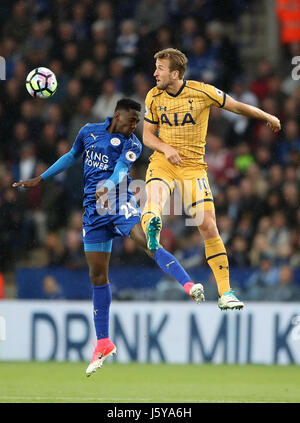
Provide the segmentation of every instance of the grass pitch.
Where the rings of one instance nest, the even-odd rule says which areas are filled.
[[[178,365],[156,364],[129,364],[105,363],[104,367],[88,378],[84,375],[87,363],[27,362],[0,362],[0,403],[164,403],[222,403],[226,402],[243,403],[255,403],[300,402],[300,366],[213,365]]]

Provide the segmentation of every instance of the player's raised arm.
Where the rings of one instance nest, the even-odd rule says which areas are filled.
[[[148,147],[153,150],[163,153],[168,161],[172,164],[181,166],[182,162],[181,158],[175,148],[164,142],[159,139],[156,135],[157,127],[159,125],[148,122],[145,119],[144,123],[143,138],[143,143]]]
[[[237,101],[228,95],[226,95],[226,99],[223,108],[234,113],[243,115],[249,118],[259,119],[266,121],[271,128],[274,132],[278,132],[281,128],[280,122],[277,117],[265,112],[262,110],[254,106],[246,104],[242,102]]]
[[[83,150],[83,145],[82,141],[85,127],[83,127],[79,132],[73,145],[69,152],[68,152],[62,156],[43,173],[37,177],[24,181],[22,180],[18,182],[13,183],[11,187],[18,188],[16,187],[32,188],[37,186],[45,180],[50,178],[64,171],[74,164],[82,152]]]

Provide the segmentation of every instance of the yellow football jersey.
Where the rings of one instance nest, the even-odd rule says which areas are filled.
[[[210,107],[212,105],[219,107],[224,107],[226,96],[222,91],[211,85],[196,81],[185,81],[177,94],[171,94],[164,90],[160,90],[155,87],[148,92],[145,102],[145,121],[158,125],[158,137],[164,142],[174,147],[181,157],[184,165],[190,166],[205,165],[204,159],[206,139]],[[150,158],[159,157],[162,153],[154,152]]]

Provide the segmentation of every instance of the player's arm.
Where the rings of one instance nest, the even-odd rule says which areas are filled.
[[[144,123],[143,136],[143,143],[148,147],[153,150],[160,152],[164,154],[166,158],[171,164],[181,166],[182,162],[181,158],[178,153],[173,147],[166,143],[162,141],[156,136],[156,132],[159,125],[148,122],[145,119]]]
[[[108,200],[108,194],[110,190],[115,188],[119,184],[120,184],[123,180],[128,175],[129,171],[129,165],[120,160],[116,164],[113,173],[104,183],[98,186],[95,195],[97,203],[99,201],[102,208],[110,208]]]
[[[51,166],[42,174],[34,178],[28,180],[16,182],[11,185],[16,188],[20,186],[26,188],[30,188],[35,187],[42,183],[43,181],[60,173],[67,169],[76,162],[77,158],[73,150],[72,149],[67,153],[61,157]]]
[[[43,181],[48,179],[66,170],[76,162],[78,158],[81,154],[83,149],[82,139],[83,135],[83,127],[79,133],[70,151],[63,155],[42,174],[34,178],[24,181],[22,180],[18,182],[13,183],[11,187],[18,188],[16,187],[32,188],[37,186],[43,182]]]
[[[259,119],[266,121],[271,128],[274,132],[278,132],[281,128],[280,122],[277,117],[265,112],[257,107],[246,104],[242,102],[237,101],[228,95],[226,95],[226,99],[223,108],[234,113],[243,115],[249,118]]]

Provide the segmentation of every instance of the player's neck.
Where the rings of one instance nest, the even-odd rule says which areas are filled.
[[[114,119],[114,117],[111,121],[110,125],[107,127],[107,131],[112,134],[113,133],[117,133],[118,131],[116,129],[116,123]]]
[[[183,79],[179,79],[181,80],[176,80],[171,84],[168,87],[166,91],[171,94],[177,94],[177,93],[183,85],[184,81]]]

